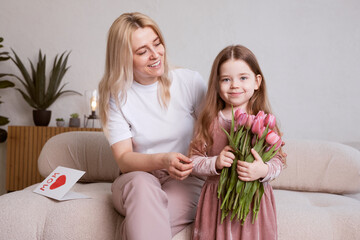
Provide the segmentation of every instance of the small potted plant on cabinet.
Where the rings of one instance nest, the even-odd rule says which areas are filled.
[[[80,127],[80,121],[79,114],[77,113],[73,113],[69,116],[71,117],[69,121],[69,127]]]
[[[57,127],[64,127],[65,126],[65,122],[63,118],[56,118],[56,123]]]

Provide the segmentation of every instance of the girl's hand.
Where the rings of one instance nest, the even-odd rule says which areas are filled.
[[[230,151],[234,151],[233,150],[230,146],[226,146],[221,152],[217,158],[216,161],[215,166],[217,170],[220,170],[224,168],[225,167],[231,167],[231,163],[232,165],[234,158],[235,160],[235,155]]]
[[[187,157],[180,153],[178,153],[170,152],[165,154],[163,159],[165,163],[165,167],[172,178],[179,180],[183,180],[187,178],[192,171],[193,167],[193,164],[191,160]]]
[[[238,161],[237,164],[237,168],[238,178],[243,181],[254,181],[263,178],[267,175],[268,171],[268,165],[264,163],[262,159],[258,153],[253,149],[251,149],[251,153],[252,153],[255,159],[252,163],[250,163],[242,161]]]

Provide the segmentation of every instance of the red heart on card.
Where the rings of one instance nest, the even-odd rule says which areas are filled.
[[[59,187],[60,187],[66,183],[66,176],[64,175],[62,175],[58,177],[54,183],[50,186],[50,190],[53,190]]]

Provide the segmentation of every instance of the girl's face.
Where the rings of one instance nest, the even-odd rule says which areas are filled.
[[[153,83],[157,81],[159,77],[163,75],[164,71],[164,57],[165,49],[158,36],[151,27],[146,27],[144,28],[139,28],[133,32],[132,37],[133,64],[134,79],[139,83],[144,85],[148,85]]]
[[[257,75],[253,72],[245,61],[239,60],[229,59],[220,66],[219,86],[220,92],[219,91],[220,97],[226,102],[225,110],[231,110],[231,106],[233,105],[234,109],[240,108],[246,111],[247,104],[254,93],[254,91],[258,89],[261,83],[262,78],[261,75]]]

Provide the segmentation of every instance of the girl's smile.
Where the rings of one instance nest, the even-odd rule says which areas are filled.
[[[241,95],[243,93],[239,92],[234,92],[236,93],[229,93],[229,95],[233,97],[237,97]]]

